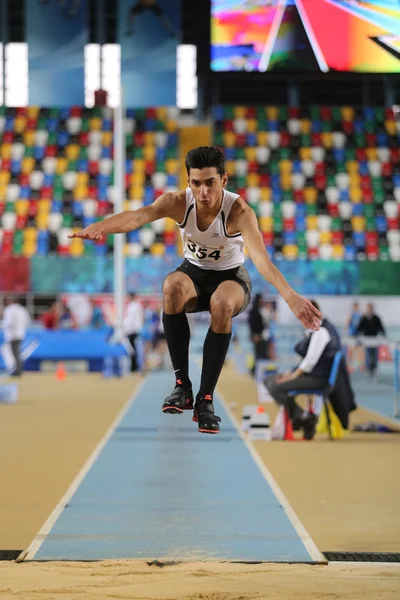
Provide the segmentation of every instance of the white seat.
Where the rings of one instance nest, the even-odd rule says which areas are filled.
[[[386,200],[383,205],[384,211],[388,219],[393,219],[397,217],[399,213],[399,207],[397,203],[398,202]]]
[[[54,212],[53,213],[49,213],[48,226],[49,231],[53,233],[55,233],[60,229],[62,221],[62,214],[57,212],[58,213]]]
[[[267,138],[268,136],[268,143],[269,147],[273,149],[277,149],[279,148],[281,136],[279,132],[269,132]]]
[[[340,149],[344,148],[346,141],[346,137],[344,133],[342,132],[332,132],[332,143],[334,148]]]
[[[19,184],[14,183],[10,183],[7,187],[6,192],[6,200],[9,202],[15,202],[19,197],[20,192],[20,188]]]
[[[179,187],[177,186],[167,186],[165,189],[165,193],[175,193],[179,191]]]
[[[261,217],[270,217],[272,214],[273,210],[273,206],[272,202],[268,201],[260,201],[259,206],[259,213]]]
[[[82,119],[79,117],[71,117],[67,119],[66,126],[68,132],[72,135],[76,135],[81,131]]]
[[[42,162],[42,167],[45,174],[51,175],[55,173],[57,165],[57,158],[55,157],[46,157]]]
[[[296,204],[292,201],[288,200],[281,202],[281,212],[284,218],[289,219],[291,219],[295,217],[296,211]]]
[[[25,147],[23,143],[13,143],[12,145],[11,152],[11,156],[13,160],[20,160],[24,157]]]
[[[333,249],[331,244],[323,244],[319,246],[319,255],[322,260],[328,260],[332,258],[332,253]]]
[[[382,165],[382,163],[376,160],[370,160],[372,161],[368,161],[368,166],[369,172],[372,177],[377,177],[381,175]]]
[[[378,147],[377,150],[377,156],[380,162],[388,162],[390,159],[390,153],[389,148],[385,147]]]
[[[136,242],[137,243],[131,243],[127,244],[127,254],[129,257],[136,258],[142,255],[143,251],[143,247],[140,243]]]
[[[258,163],[261,164],[267,164],[268,161],[270,156],[270,149],[267,147],[262,146],[258,146],[257,148],[256,146],[256,158]]]
[[[320,235],[319,231],[315,230],[307,230],[305,234],[307,245],[310,248],[317,248],[319,245]]]
[[[126,134],[132,135],[134,133],[136,125],[136,121],[132,118],[126,118],[124,123],[124,127],[125,133]]]
[[[0,228],[0,248],[2,243],[4,232],[2,228]]]
[[[146,249],[150,248],[150,247],[154,241],[155,237],[155,232],[153,229],[147,228],[143,228],[139,230],[139,238],[142,245],[144,249]]]
[[[151,177],[153,187],[158,190],[163,189],[165,188],[167,181],[167,177],[166,173],[160,172],[155,172]]]
[[[400,203],[400,187],[395,187],[393,191],[394,192],[394,196],[397,202]]]
[[[67,171],[63,174],[62,179],[63,185],[65,189],[65,190],[69,191],[73,190],[76,184],[77,177],[77,173],[74,171]]]
[[[17,218],[16,214],[12,212],[4,212],[1,218],[2,226],[2,228],[6,231],[11,231],[15,229],[16,218]]]
[[[325,193],[327,200],[329,204],[337,204],[339,200],[339,196],[340,196],[338,188],[331,186],[330,186],[326,188]]]
[[[315,173],[316,165],[315,167],[315,162],[311,160],[304,160],[302,161],[301,162],[301,167],[303,174],[307,177],[313,177]]]
[[[167,107],[167,115],[168,119],[174,120],[178,120],[180,115],[180,113],[179,109],[175,106],[171,106]]]
[[[154,138],[156,147],[161,148],[162,148],[166,147],[168,139],[168,136],[166,132],[162,131],[158,131],[157,133],[156,131]]]
[[[0,116],[0,133],[3,133],[4,131],[6,119],[5,116]]]
[[[153,222],[153,228],[156,234],[160,234],[164,232],[165,230],[165,218],[161,218],[156,221]]]
[[[72,234],[72,229],[70,228],[61,228],[57,233],[57,235],[58,241],[61,246],[69,246],[71,242],[71,238],[68,237]]]
[[[335,177],[336,182],[337,186],[340,190],[343,190],[348,189],[350,179],[348,174],[346,173],[338,173]]]
[[[292,181],[292,186],[294,190],[300,190],[304,188],[305,180],[305,175],[301,173],[292,173],[291,177]]]
[[[387,239],[390,245],[400,245],[400,231],[398,230],[388,230],[386,236],[387,234]]]
[[[289,119],[287,122],[288,130],[289,132],[292,136],[296,136],[300,134],[301,128],[301,123],[299,119]]]
[[[49,134],[47,130],[37,130],[35,133],[35,145],[41,147],[42,147],[46,146]]]
[[[347,201],[343,201],[345,202],[339,202],[339,211],[340,217],[344,220],[349,220],[352,214],[352,203]]]
[[[311,155],[314,162],[319,163],[324,161],[325,153],[325,149],[322,147],[317,147],[311,147]]]
[[[43,171],[41,171],[35,170],[30,173],[29,178],[30,186],[34,191],[40,190],[43,184],[44,175]]]
[[[394,245],[390,244],[389,247],[389,253],[391,260],[395,262],[399,262],[400,260],[400,244],[396,244]]]
[[[331,228],[332,218],[328,215],[319,215],[317,219],[318,221],[318,229],[322,232],[327,232],[331,230]]]
[[[83,213],[85,216],[90,217],[96,216],[97,212],[97,208],[98,204],[96,200],[91,198],[83,201],[82,205]]]
[[[260,202],[261,192],[260,188],[253,186],[251,186],[247,188],[247,196],[248,202],[254,204]]]
[[[247,132],[248,127],[247,120],[244,118],[235,118],[233,121],[233,127],[236,134],[243,134]]]
[[[248,171],[248,161],[245,159],[239,159],[235,161],[235,169],[236,175],[240,176],[244,176],[247,175]]]
[[[100,144],[90,144],[87,149],[88,160],[91,161],[98,161],[100,158],[102,149]]]
[[[134,211],[139,209],[143,207],[144,204],[142,200],[130,200],[129,203],[129,210]]]
[[[115,202],[117,192],[115,186],[109,186],[107,189],[107,195],[108,201],[112,204],[116,203]]]
[[[90,145],[94,145],[101,146],[103,133],[104,132],[95,130],[96,131],[90,131],[89,134],[89,143]]]
[[[113,162],[111,158],[101,158],[99,162],[99,172],[101,175],[105,175],[107,176],[111,175],[113,167]]]
[[[103,119],[106,119],[111,120],[113,117],[113,112],[112,108],[105,106],[104,105],[101,109],[101,114]]]

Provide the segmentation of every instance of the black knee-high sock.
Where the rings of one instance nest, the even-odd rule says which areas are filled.
[[[210,328],[207,333],[204,344],[203,351],[203,360],[200,389],[197,398],[208,396],[212,397],[220,374],[225,361],[232,334],[230,333],[216,333]]]
[[[185,385],[190,383],[188,365],[189,357],[190,330],[187,318],[185,313],[171,314],[167,314],[163,311],[163,321],[164,331],[171,359],[175,373],[175,379]]]

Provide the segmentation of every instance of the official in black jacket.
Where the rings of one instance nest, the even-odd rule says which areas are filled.
[[[367,306],[365,315],[360,320],[356,332],[357,335],[362,335],[366,337],[374,338],[380,335],[387,336],[381,320],[374,312],[374,307],[372,303],[368,303]],[[378,364],[378,344],[370,347],[365,343],[365,358],[367,371],[370,373],[371,377],[375,374]]]

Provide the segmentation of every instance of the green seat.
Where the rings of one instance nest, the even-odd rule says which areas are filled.
[[[378,107],[376,108],[375,109],[375,120],[378,122],[384,122],[385,118],[385,112],[383,108],[382,107]]]
[[[332,108],[332,117],[333,121],[341,121],[342,119],[341,111],[340,107],[336,107],[338,106]]]
[[[357,148],[365,148],[366,144],[366,142],[365,135],[361,133],[356,133],[355,136],[355,144]]]
[[[300,137],[300,146],[303,147],[310,147],[311,145],[311,136],[308,134],[302,134]]]
[[[80,147],[79,158],[80,159],[87,159],[88,157],[88,152],[87,147],[82,147],[84,146]]]
[[[236,155],[236,159],[239,160],[245,159],[245,149],[241,147],[235,149]]]
[[[293,201],[293,194],[291,190],[285,190],[283,193],[283,201]]]
[[[346,164],[344,162],[340,162],[336,164],[337,172],[338,173],[347,173],[347,171]]]
[[[317,215],[317,208],[316,204],[306,204],[306,215],[309,216],[313,216]]]
[[[273,225],[273,229],[274,233],[281,233],[283,230],[283,223],[282,219],[275,219]]]
[[[279,164],[277,160],[271,160],[269,164],[271,174],[279,174]]]
[[[354,148],[347,148],[346,147],[345,152],[346,161],[351,161],[356,160],[356,152]]]
[[[47,128],[47,119],[44,117],[40,116],[38,120],[37,126],[37,130],[46,130]]]
[[[253,210],[258,218],[259,216],[259,203],[249,203],[249,205]]]
[[[47,145],[53,145],[57,144],[57,136],[55,132],[50,132],[48,138]]]
[[[225,106],[224,109],[224,119],[227,120],[232,120],[234,117],[233,107],[231,106]]]
[[[331,230],[335,232],[343,230],[342,229],[342,219],[341,221],[340,217],[335,217],[332,219],[331,226]]]
[[[291,158],[291,152],[289,148],[280,148],[279,151],[279,158],[282,160],[286,160]]]
[[[101,107],[98,107],[94,106],[91,111],[90,117],[93,118],[102,118],[102,111]]]
[[[6,112],[6,107],[4,106],[0,106],[0,116],[5,116]]]
[[[32,146],[25,146],[24,155],[24,157],[34,157],[34,147]]]
[[[59,116],[59,108],[55,107],[51,107],[49,111],[49,118],[53,118],[57,119]]]
[[[245,176],[237,176],[237,187],[241,188],[245,188],[247,185],[247,177]]]
[[[156,122],[155,129],[157,132],[164,131],[165,131],[165,122],[161,120],[157,120]]]
[[[268,125],[268,121],[266,117],[265,112],[263,115],[258,118],[257,132],[258,131],[267,131]]]
[[[379,258],[382,260],[390,260],[390,255],[388,247],[387,246],[385,247],[380,248],[379,254]]]
[[[332,125],[330,121],[323,121],[322,124],[322,132],[331,132],[332,130]]]
[[[144,157],[144,155],[143,148],[141,148],[135,147],[133,153],[133,157],[136,159],[143,159]]]
[[[282,220],[282,216],[281,209],[280,205],[274,205],[273,210],[273,214],[272,214],[274,221],[277,221]]]
[[[214,136],[214,144],[217,146],[223,146],[223,134],[220,132],[216,132]]]
[[[374,121],[368,120],[370,121],[366,121],[364,127],[366,132],[369,133],[375,133],[376,127],[376,125]]]
[[[86,243],[85,241],[84,248],[84,256],[94,256],[95,252],[95,244],[91,243],[93,242]]]
[[[364,207],[364,213],[366,218],[373,218],[375,215],[375,206],[374,206],[370,204],[365,204]]]
[[[89,131],[89,122],[87,118],[88,117],[83,117],[81,127],[81,132],[85,133]]]
[[[156,164],[156,172],[164,172],[165,170],[165,161],[159,160]]]
[[[365,220],[365,227],[366,231],[370,232],[376,230],[376,225],[374,217],[367,217]]]
[[[288,108],[285,106],[280,106],[278,112],[278,119],[281,121],[287,121],[288,119]]]
[[[178,150],[175,146],[175,148],[168,148],[167,151],[167,159],[177,159],[178,157]]]
[[[7,201],[5,205],[5,212],[15,213],[15,207],[14,202]]]
[[[73,224],[73,215],[69,214],[64,214],[63,216],[62,223],[62,227],[67,228],[71,228]]]
[[[315,106],[314,105],[311,109],[310,114],[311,114],[311,118],[313,121],[317,121],[321,119],[320,110],[320,108]]]
[[[77,160],[72,160],[68,162],[68,171],[76,172],[77,170]]]

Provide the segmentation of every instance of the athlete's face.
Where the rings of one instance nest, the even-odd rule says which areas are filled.
[[[222,194],[222,190],[225,186],[228,180],[228,175],[221,176],[215,167],[208,167],[201,169],[197,169],[191,168],[188,178],[188,184],[191,189],[194,196],[199,205],[211,208],[216,205],[221,201]]]

